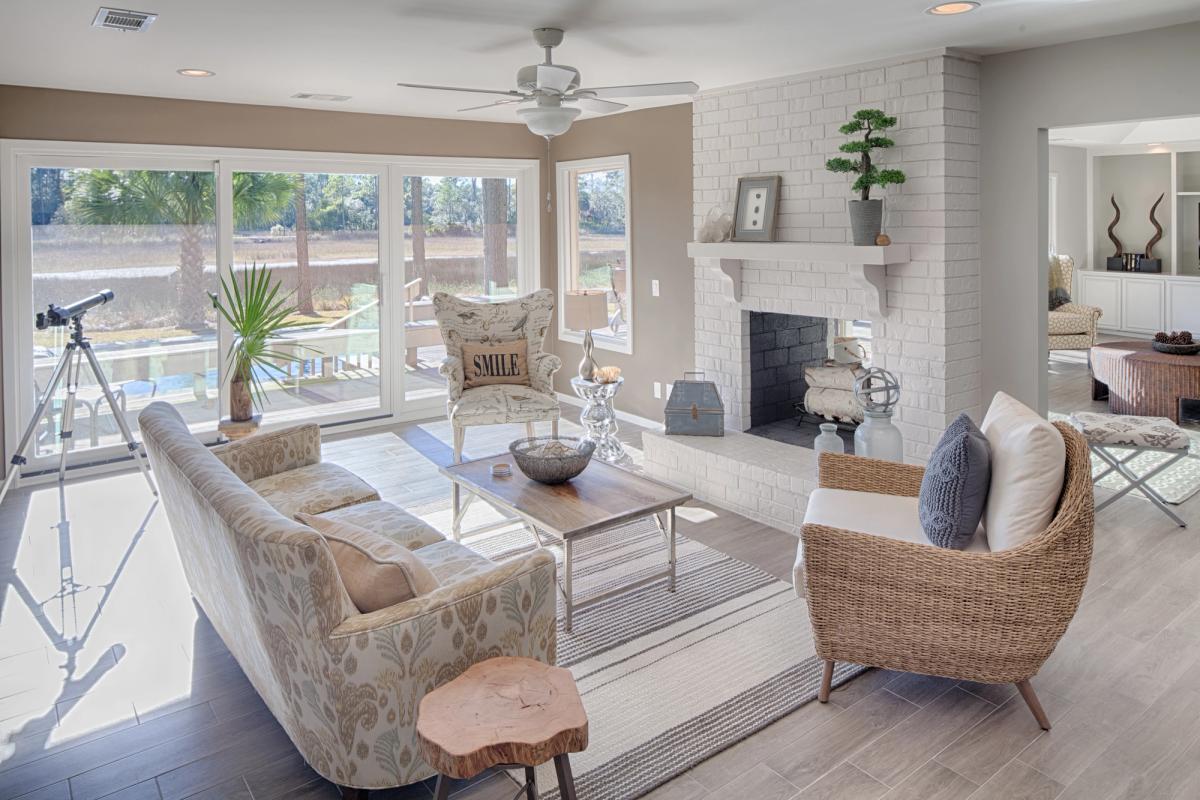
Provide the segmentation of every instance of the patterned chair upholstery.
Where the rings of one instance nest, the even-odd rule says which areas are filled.
[[[424,695],[479,661],[498,656],[525,656],[553,665],[556,653],[555,559],[543,549],[497,564],[443,537],[435,530],[383,500],[350,473],[326,472],[323,477],[341,475],[335,485],[315,482],[310,468],[320,463],[320,429],[311,424],[249,438],[212,451],[197,441],[173,406],[156,401],[139,415],[142,434],[191,591],[259,694],[308,764],[327,780],[352,789],[378,789],[415,783],[435,774],[420,756],[414,733],[418,705]],[[371,613],[361,614],[349,599],[326,541],[314,530],[280,513],[250,485],[272,477],[277,498],[294,507],[298,496],[321,499],[315,507],[349,502],[324,512],[392,536],[429,564],[442,585],[431,593]]]
[[[553,310],[553,293],[547,288],[517,299],[493,303],[476,303],[444,293],[436,293],[433,298],[434,312],[448,353],[439,370],[448,382],[448,415],[453,427],[455,462],[460,461],[467,426],[525,423],[528,435],[533,437],[533,423],[541,421],[551,421],[553,433],[557,435],[560,409],[551,378],[561,365],[561,360],[555,355],[543,352],[542,348]],[[520,339],[527,340],[530,385],[491,385],[464,389],[463,344],[467,342],[497,344]]]
[[[1102,315],[1102,308],[1069,302],[1048,313],[1048,350],[1087,350],[1096,343],[1098,321]],[[1063,288],[1069,295],[1072,288],[1074,269],[1074,259],[1068,255],[1057,255],[1050,258],[1050,289]]]

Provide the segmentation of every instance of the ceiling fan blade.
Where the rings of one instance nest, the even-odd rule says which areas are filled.
[[[517,104],[525,102],[530,98],[513,98],[509,99],[504,99],[489,103],[480,105],[457,109],[458,112],[464,112],[489,108],[511,104]]]
[[[538,65],[536,81],[538,89],[547,89],[560,94],[566,92],[577,75],[574,71],[553,65]]]
[[[521,93],[515,90],[494,90],[421,84],[400,82],[395,85],[400,87],[432,90],[490,94],[510,96],[525,97]]]
[[[589,88],[585,90],[588,94],[601,98],[608,97],[638,97],[694,94],[700,89],[695,82],[673,82],[671,83],[662,83],[635,85]]]
[[[598,99],[590,96],[583,95],[565,98],[569,102],[577,102],[583,109],[597,113],[604,114],[619,111],[628,107],[626,104]]]

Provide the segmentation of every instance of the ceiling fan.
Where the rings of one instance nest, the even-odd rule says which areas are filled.
[[[517,114],[533,134],[550,138],[565,133],[583,109],[602,114],[620,111],[628,105],[606,99],[613,98],[682,95],[692,95],[699,89],[695,82],[680,82],[585,88],[581,88],[580,71],[571,66],[552,64],[551,51],[563,41],[563,29],[546,27],[533,30],[534,42],[546,52],[542,63],[521,68],[517,74],[517,89],[495,90],[398,82],[400,87],[497,95],[505,97],[491,103],[459,109],[463,112],[512,104],[535,103],[530,108],[517,109]]]

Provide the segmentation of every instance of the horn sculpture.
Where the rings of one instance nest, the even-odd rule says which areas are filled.
[[[1113,255],[1114,258],[1120,257],[1123,252],[1123,246],[1121,242],[1114,233],[1114,230],[1119,221],[1121,216],[1119,207],[1115,200],[1115,194],[1110,196],[1110,201],[1115,211],[1115,215],[1107,230],[1108,236],[1117,249]]]
[[[1155,217],[1155,212],[1165,196],[1164,192],[1153,205],[1150,211],[1149,218],[1156,231],[1155,235],[1149,240],[1145,247],[1145,259],[1153,259],[1153,247],[1161,240],[1163,233],[1163,228],[1158,222]]]

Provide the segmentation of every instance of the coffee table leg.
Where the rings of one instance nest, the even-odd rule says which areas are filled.
[[[452,480],[452,534],[455,542],[460,541],[461,523],[461,503],[460,486],[457,481]]]
[[[573,778],[567,754],[563,754],[554,757],[554,761],[562,800],[577,800]]]
[[[445,774],[439,774],[437,780],[434,796],[435,800],[447,800],[449,796],[450,786],[450,780]]]
[[[668,591],[674,592],[676,587],[676,509],[673,507],[668,510],[668,550],[669,566]]]
[[[564,577],[563,581],[565,614],[565,631],[571,632],[573,624],[573,579],[572,575],[573,559],[572,539],[565,539],[563,544],[564,558]]]

